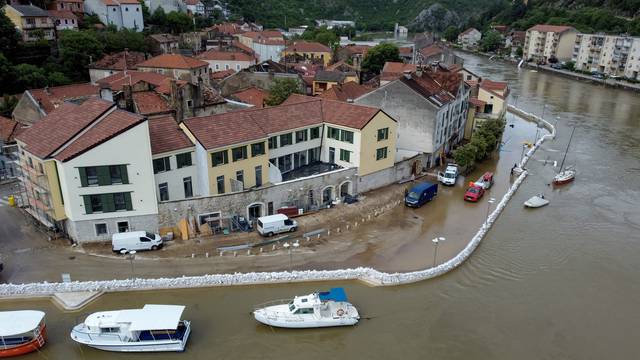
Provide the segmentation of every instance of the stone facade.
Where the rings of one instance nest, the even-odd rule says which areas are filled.
[[[154,214],[149,215],[111,218],[91,220],[77,221],[65,220],[65,229],[70,239],[76,242],[110,241],[112,233],[118,232],[118,222],[128,222],[128,231],[146,231],[154,233],[158,233],[158,216]],[[96,230],[96,224],[106,224],[107,230],[106,235],[97,235]]]

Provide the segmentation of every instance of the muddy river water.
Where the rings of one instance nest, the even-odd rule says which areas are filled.
[[[510,83],[512,101],[522,108],[540,114],[545,106],[545,118],[558,121],[559,135],[557,140],[546,143],[530,163],[531,176],[527,179],[476,252],[459,269],[439,278],[407,286],[387,288],[372,288],[352,282],[342,284],[363,315],[371,318],[352,328],[294,331],[273,329],[256,324],[249,314],[254,304],[308,292],[334,284],[317,283],[130,293],[105,295],[79,313],[63,313],[46,301],[0,302],[0,309],[39,308],[47,311],[50,342],[41,352],[23,357],[29,359],[425,359],[614,359],[637,358],[637,330],[640,326],[640,261],[640,95],[569,80],[563,78],[465,55],[467,67],[479,74]],[[185,353],[135,355],[106,353],[73,344],[68,336],[69,329],[87,313],[105,309],[140,306],[146,303],[179,303],[187,305],[185,318],[193,320],[193,333]],[[547,186],[555,170],[543,160],[560,160],[573,125],[577,128],[567,161],[579,169],[576,182],[558,189]],[[531,211],[522,208],[522,202],[537,192],[543,192],[552,202],[547,208]],[[414,251],[416,259],[423,255],[413,247],[402,256]],[[518,158],[513,152],[499,155]],[[459,227],[467,226],[463,218]]]

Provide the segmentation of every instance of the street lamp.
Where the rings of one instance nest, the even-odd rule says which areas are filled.
[[[487,211],[486,215],[485,224],[486,225],[488,221],[488,218],[491,206],[496,200],[495,198],[490,198],[488,201]]]
[[[439,242],[441,242],[447,240],[443,237],[437,237],[433,239],[432,240],[432,241],[435,246],[434,256],[433,263],[433,267],[437,266],[436,265],[437,255],[437,251]]]
[[[131,250],[129,251],[124,249],[120,251],[121,254],[126,255],[128,254],[129,256],[128,257],[130,261],[132,277],[135,281],[134,261],[136,252],[135,250]]]
[[[295,248],[297,248],[301,245],[297,242],[290,244],[287,242],[286,241],[283,245],[284,248],[288,250],[289,258],[289,271],[293,270],[292,269],[292,247]]]

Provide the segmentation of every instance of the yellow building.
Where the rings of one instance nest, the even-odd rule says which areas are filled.
[[[280,106],[231,112],[210,116],[187,119],[180,126],[196,144],[196,162],[200,179],[207,182],[203,187],[206,195],[217,195],[245,190],[294,178],[295,170],[319,162],[334,164],[346,168],[358,167],[358,175],[363,176],[393,166],[396,152],[397,122],[379,109],[342,102],[298,95],[293,95]]]
[[[299,60],[315,62],[319,62],[326,66],[332,61],[332,51],[328,46],[315,42],[297,41],[290,45],[283,50],[283,57],[285,57],[287,62],[298,62]]]
[[[483,115],[493,118],[499,118],[503,117],[507,109],[507,104],[506,99],[509,92],[508,84],[505,82],[499,82],[483,79],[479,85],[477,99],[485,103],[484,108]]]
[[[346,76],[342,73],[338,71],[317,71],[314,77],[313,84],[313,94],[314,96],[322,94],[325,91],[330,89],[334,86],[345,83],[346,81]]]
[[[9,19],[10,19],[22,36],[22,41],[27,42],[41,40],[55,40],[55,25],[53,20],[47,11],[32,5],[6,5],[2,8]]]

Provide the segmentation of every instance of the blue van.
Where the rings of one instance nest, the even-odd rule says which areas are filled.
[[[438,185],[427,182],[423,182],[414,186],[408,193],[405,198],[405,205],[411,207],[420,207],[426,203],[432,200],[437,194],[438,189]]]

